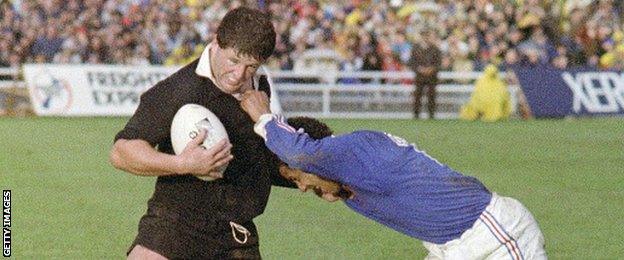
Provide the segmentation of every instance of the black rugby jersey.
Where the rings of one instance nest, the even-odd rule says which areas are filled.
[[[158,177],[153,195],[147,206],[164,209],[187,223],[193,222],[194,226],[207,232],[221,232],[230,230],[229,222],[244,223],[250,221],[264,211],[270,191],[271,184],[290,187],[295,187],[279,175],[277,158],[266,148],[261,137],[255,134],[253,130],[254,121],[240,108],[239,102],[233,96],[220,91],[212,81],[195,73],[199,59],[197,59],[142,94],[138,108],[123,130],[116,135],[115,139],[138,139],[145,140],[163,153],[174,154],[170,138],[170,130],[172,119],[179,108],[188,103],[195,103],[206,107],[220,119],[228,134],[232,147],[233,160],[229,163],[223,179],[207,182],[190,175],[164,176]],[[270,87],[265,76],[260,76],[258,89],[270,95]]]

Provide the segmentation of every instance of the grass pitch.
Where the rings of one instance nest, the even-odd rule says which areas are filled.
[[[551,259],[624,259],[624,118],[598,118],[597,119],[514,121],[491,124],[478,122],[387,120],[324,120],[339,133],[360,129],[373,129],[385,131],[404,137],[434,157],[463,173],[477,177],[495,192],[521,200],[533,213],[545,234],[547,251]],[[12,255],[18,259],[36,259],[59,258],[66,259],[123,258],[126,250],[136,234],[138,220],[146,208],[146,201],[152,194],[155,179],[146,177],[137,177],[112,169],[107,160],[113,136],[126,122],[127,118],[0,118],[0,189],[12,189]],[[384,227],[352,212],[341,203],[326,203],[309,194],[303,194],[296,190],[274,188],[266,212],[255,220],[259,228],[262,254],[265,259],[422,259],[426,253],[420,242]]]

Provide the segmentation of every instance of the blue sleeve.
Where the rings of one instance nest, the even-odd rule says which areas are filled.
[[[318,140],[313,139],[307,134],[296,130],[285,122],[284,118],[280,116],[274,116],[273,119],[266,123],[265,127],[266,133],[266,146],[283,161],[291,167],[315,174],[325,178],[339,180],[334,175],[339,173],[336,169],[337,158],[340,158],[344,145],[341,146],[339,138],[328,137]]]

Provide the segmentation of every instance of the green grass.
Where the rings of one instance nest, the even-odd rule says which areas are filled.
[[[359,129],[378,129],[404,137],[441,161],[466,174],[476,176],[493,191],[519,199],[531,210],[541,226],[546,238],[547,251],[551,259],[624,259],[624,120],[615,118],[598,119],[515,121],[491,124],[477,122],[386,120],[326,120],[338,133]],[[147,200],[153,191],[154,179],[133,176],[113,169],[106,160],[114,134],[125,124],[126,118],[0,118],[0,189],[12,189],[13,255],[19,259],[61,258],[66,259],[123,258],[126,250],[136,234],[138,220],[145,210]],[[267,259],[422,259],[426,253],[420,242],[384,227],[352,212],[341,203],[324,203],[310,194],[302,194],[296,190],[274,188],[266,212],[257,219],[261,240],[262,255]]]

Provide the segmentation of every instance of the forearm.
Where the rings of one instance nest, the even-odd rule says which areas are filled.
[[[319,154],[326,154],[323,150],[327,147],[322,147],[320,140],[315,140],[311,138],[306,134],[295,129],[286,123],[284,117],[270,114],[263,114],[254,127],[254,131],[259,135],[265,139],[265,144],[269,150],[279,157],[280,160],[292,167],[302,169],[311,169],[317,166],[318,163],[321,163],[323,158],[319,157]]]
[[[140,176],[157,176],[173,175],[181,173],[177,156],[159,152],[148,143],[142,140],[132,140],[120,139],[116,141],[110,154],[110,161],[113,166],[121,170]]]

